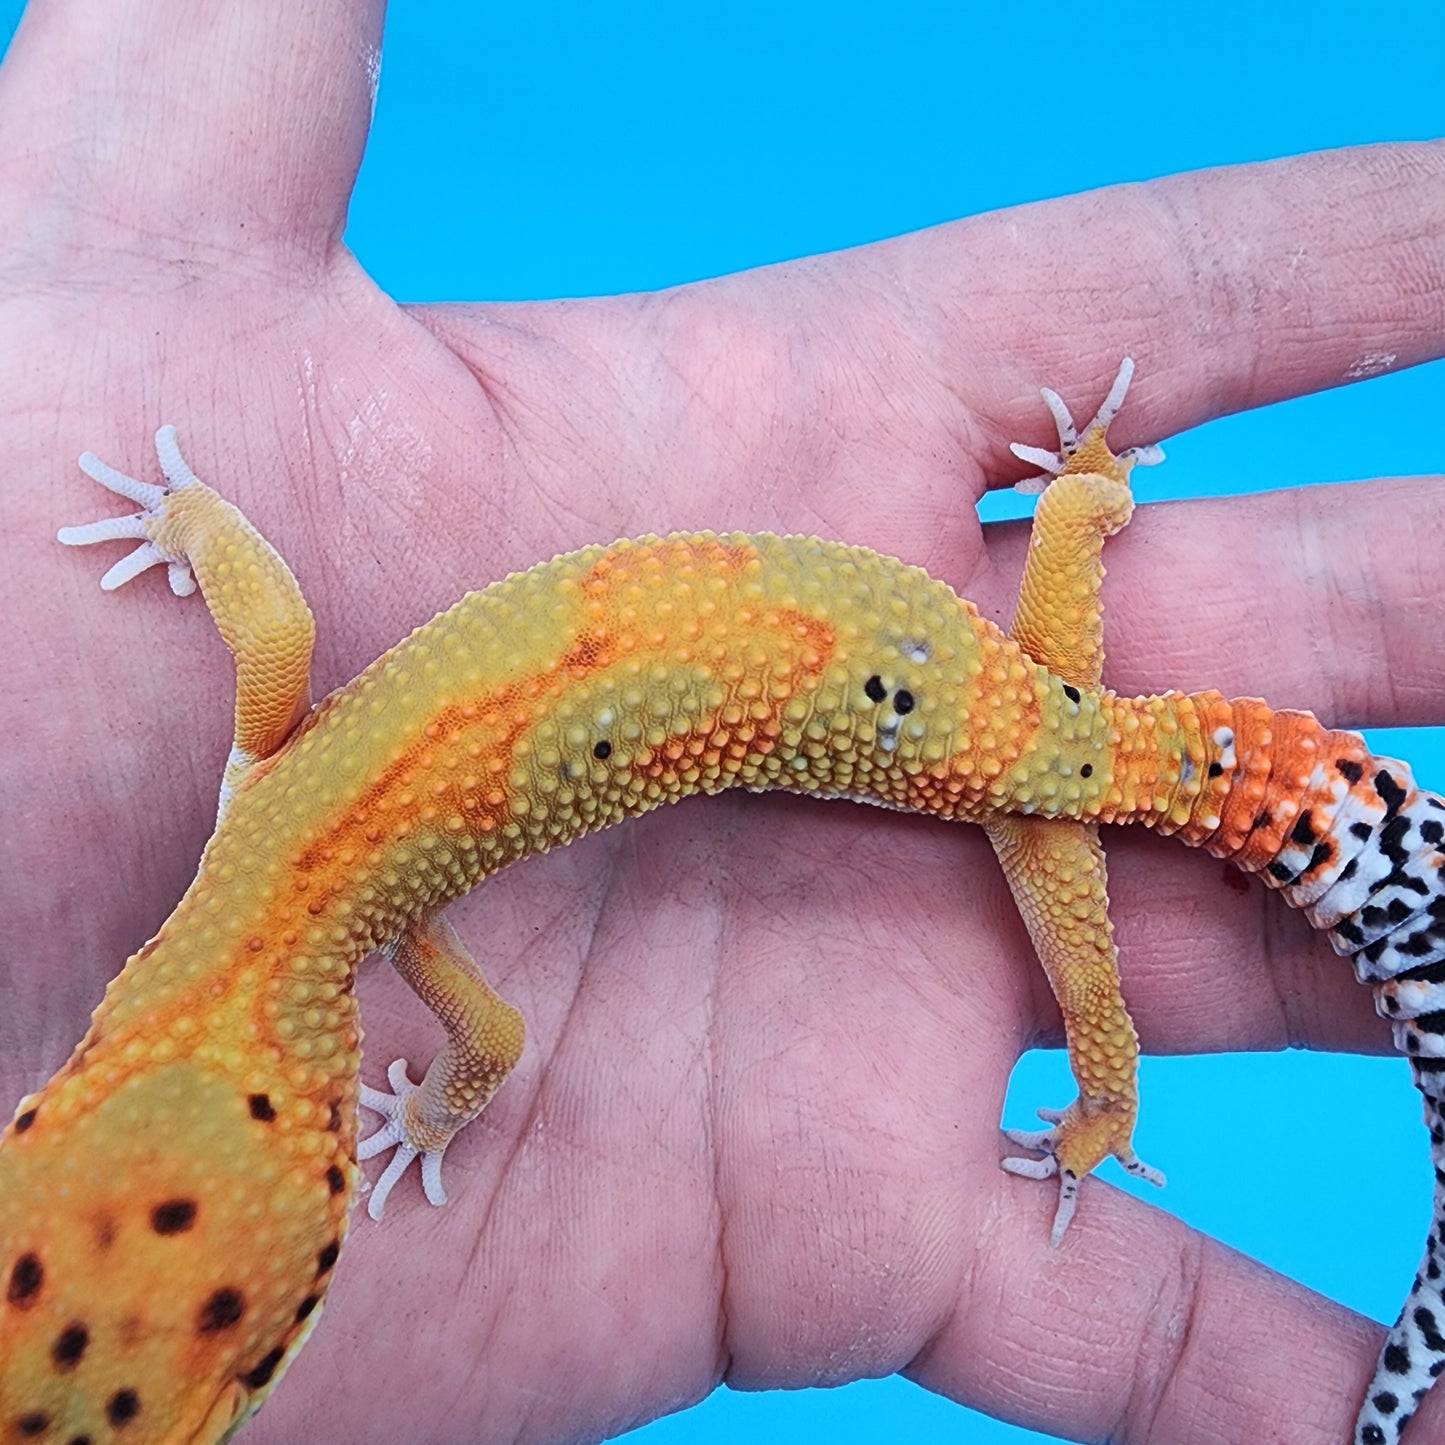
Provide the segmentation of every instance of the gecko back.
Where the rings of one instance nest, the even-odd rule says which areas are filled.
[[[312,1326],[346,1223],[333,1193],[277,1154],[265,1096],[251,1100],[228,1078],[189,1059],[129,1071],[104,1049],[27,1101],[0,1146],[0,1266],[6,1294],[0,1310],[0,1403],[14,1438],[78,1445],[114,1440],[210,1444],[258,1403]],[[318,1213],[332,1237],[317,1250]]]

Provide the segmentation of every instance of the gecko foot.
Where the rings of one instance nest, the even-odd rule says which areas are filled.
[[[1086,1116],[1076,1105],[1069,1110],[1037,1109],[1037,1114],[1050,1128],[1037,1131],[1006,1128],[1002,1131],[1009,1142],[1044,1155],[1040,1158],[1004,1157],[1000,1167],[1013,1175],[1036,1179],[1060,1178],[1059,1200],[1050,1234],[1050,1247],[1058,1248],[1076,1210],[1081,1179],[1108,1153],[1112,1153],[1127,1173],[1159,1187],[1166,1183],[1164,1173],[1144,1163],[1127,1144],[1128,1134],[1133,1131],[1131,1114],[1122,1142],[1108,1143],[1103,1136],[1117,1132],[1117,1122],[1104,1115]],[[1061,1154],[1077,1158],[1072,1167],[1061,1162]]]
[[[444,1205],[447,1199],[441,1183],[441,1166],[444,1148],[433,1151],[417,1147],[411,1141],[405,1117],[406,1103],[422,1088],[409,1080],[406,1059],[397,1059],[387,1071],[393,1093],[388,1093],[361,1085],[358,1103],[363,1107],[381,1115],[386,1122],[376,1131],[358,1143],[357,1157],[364,1160],[394,1147],[395,1153],[368,1198],[367,1211],[373,1220],[380,1221],[390,1193],[414,1159],[420,1159],[423,1190],[429,1202],[436,1206]]]
[[[80,470],[109,490],[141,506],[140,513],[60,529],[56,538],[65,545],[86,545],[118,539],[134,539],[142,544],[105,572],[100,584],[104,590],[113,590],[154,565],[167,565],[170,588],[177,597],[194,593],[196,582],[186,557],[165,550],[154,541],[154,527],[163,518],[168,498],[177,491],[200,483],[179,452],[175,427],[167,425],[156,432],[155,445],[166,487],[139,481],[99,460],[88,450],[77,459]]]
[[[1024,479],[1016,484],[1015,490],[1026,494],[1041,493],[1053,477],[1063,471],[1080,445],[1080,434],[1063,399],[1052,389],[1044,387],[1040,393],[1055,422],[1059,443],[1058,452],[1019,444],[1011,444],[1010,449],[1019,458],[1041,468],[1041,475]],[[1135,369],[1133,358],[1126,357],[1099,411],[1083,430],[1085,439],[1096,433],[1101,442],[1109,426],[1120,411]],[[1114,459],[1128,467],[1156,465],[1164,460],[1164,452],[1156,444],[1126,449]]]

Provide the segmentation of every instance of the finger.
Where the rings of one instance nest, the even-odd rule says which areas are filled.
[[[1001,453],[1009,440],[1049,442],[1034,390],[1042,382],[1070,396],[1100,397],[1124,354],[1139,362],[1141,380],[1111,439],[1122,445],[1154,441],[1203,421],[1435,357],[1445,351],[1445,233],[1437,222],[1445,206],[1445,143],[1358,148],[1173,176],[1142,185],[1116,187],[979,217],[877,247],[874,265],[889,268],[916,313],[919,294],[936,298],[940,330],[922,340],[942,376],[983,401],[1001,476],[1021,474]]]
[[[339,237],[367,130],[379,65],[383,1],[257,0],[233,7],[198,6],[177,0],[121,5],[110,0],[49,0],[28,5],[0,75],[0,166],[19,198],[0,221],[0,249],[14,261],[43,234],[51,266],[58,247],[89,261],[81,249],[98,217],[124,227],[123,237],[142,252],[204,241],[230,252],[280,240],[323,242]]]
[[[1305,1445],[1330,1445],[1347,1438],[1379,1343],[1380,1329],[1132,1198],[1096,1184],[1062,1250],[1052,1252],[1040,1238],[1014,1237],[1014,1221],[1006,1216],[989,1230],[947,1321],[906,1372],[920,1384],[1018,1423],[1079,1439],[1190,1442],[1197,1445],[1269,1438]]]
[[[732,524],[858,535],[927,564],[965,544],[959,500],[1027,470],[1007,449],[1010,441],[1053,443],[1037,391],[1044,382],[1072,398],[1099,400],[1126,353],[1139,362],[1139,378],[1111,439],[1121,446],[1155,441],[1203,420],[1440,355],[1445,347],[1445,144],[1374,147],[1198,173],[980,216],[885,242],[646,298],[616,298],[566,307],[423,308],[415,314],[473,370],[520,451],[552,458],[557,442],[526,386],[506,385],[564,357],[569,368],[569,436],[587,458],[624,458],[628,498],[643,494],[668,526],[713,513],[723,495]],[[590,460],[588,495],[607,495],[614,482],[604,460]],[[646,426],[619,425],[640,395],[649,399]]]
[[[1445,554],[1445,479],[1421,477],[1142,506],[1127,529],[1108,545],[1105,596],[1107,684],[1124,694],[1216,688],[1231,696],[1265,696],[1273,706],[1311,709],[1333,727],[1437,725],[1445,720],[1445,656],[1438,630],[1439,558]],[[989,553],[1000,592],[1019,575],[1029,540],[1025,524],[989,529]]]

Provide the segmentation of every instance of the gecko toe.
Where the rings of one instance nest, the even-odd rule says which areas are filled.
[[[422,1087],[409,1081],[406,1059],[397,1059],[388,1068],[388,1080],[394,1092],[389,1093],[361,1084],[358,1099],[360,1106],[381,1115],[385,1123],[357,1144],[357,1159],[364,1160],[391,1150],[395,1151],[368,1198],[367,1211],[372,1220],[381,1221],[388,1196],[414,1160],[419,1159],[423,1191],[429,1203],[439,1207],[447,1202],[441,1179],[441,1164],[445,1149],[431,1150],[416,1146],[411,1140],[404,1114],[406,1101]]]

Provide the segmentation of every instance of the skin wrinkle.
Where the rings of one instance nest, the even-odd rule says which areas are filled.
[[[453,334],[449,325],[451,308],[425,305],[405,309],[419,326],[437,341],[445,352],[460,362],[495,428],[521,463],[526,466],[524,430],[512,399],[513,392],[471,347],[458,344],[461,338]],[[525,342],[534,343],[539,339],[529,330],[522,333]]]
[[[1155,1425],[1196,1341],[1202,1290],[1201,1256],[1207,1245],[1199,1236],[1189,1236],[1170,1270],[1172,1308],[1157,1309],[1141,1323],[1141,1347],[1136,1354],[1136,1369],[1126,1404],[1110,1432],[1110,1440],[1118,1436],[1121,1445],[1132,1445],[1132,1441],[1148,1442],[1154,1438]],[[1173,1322],[1182,1315],[1182,1327],[1166,1328],[1164,1321]],[[1161,1323],[1151,1328],[1155,1319]]]
[[[728,1209],[724,1198],[719,1097],[721,1071],[717,1062],[716,1038],[724,1026],[719,984],[727,918],[721,915],[710,935],[714,946],[709,952],[707,967],[708,983],[705,993],[707,1017],[700,1038],[700,1061],[707,1084],[707,1107],[702,1111],[705,1134],[703,1145],[709,1163],[714,1227],[712,1254],[717,1285],[713,1327],[713,1379],[726,1381],[733,1367],[729,1302],[731,1282],[727,1242]]]

